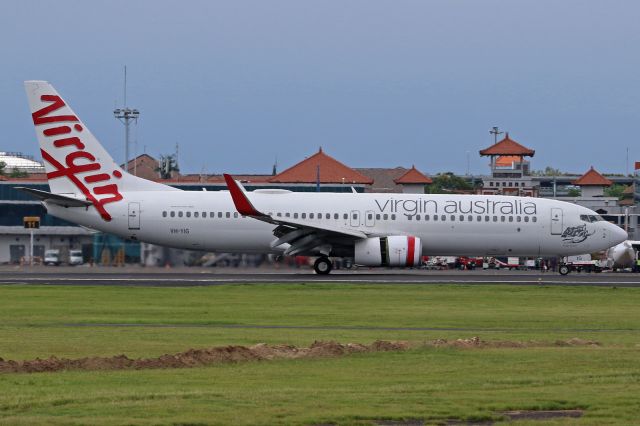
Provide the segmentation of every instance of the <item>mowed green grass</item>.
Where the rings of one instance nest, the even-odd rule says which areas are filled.
[[[576,337],[601,342],[601,347],[552,347],[484,349],[418,348],[405,352],[360,354],[342,358],[269,361],[219,365],[192,369],[97,372],[77,371],[36,374],[0,374],[0,424],[315,424],[319,423],[368,424],[375,419],[478,419],[499,418],[499,411],[510,409],[584,408],[584,418],[557,420],[557,424],[640,424],[640,289],[583,287],[477,286],[326,284],[276,285],[241,285],[183,288],[0,286],[0,358],[17,360],[54,355],[61,357],[110,356],[123,353],[131,357],[146,357],[198,348],[231,344],[282,343],[307,346],[315,340],[368,343],[377,339],[407,340],[417,344],[437,338],[453,339],[480,336],[483,340],[554,341]],[[249,328],[256,326],[311,326],[316,328]],[[139,324],[133,327],[108,324]]]

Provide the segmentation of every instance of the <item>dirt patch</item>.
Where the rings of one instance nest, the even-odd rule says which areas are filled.
[[[424,343],[428,347],[442,347],[469,348],[520,348],[543,347],[568,347],[591,346],[602,346],[599,342],[574,338],[566,340],[558,340],[554,342],[549,342],[529,341],[525,342],[517,341],[485,341],[476,336],[466,339],[458,339],[449,341],[445,339],[439,339]]]
[[[52,356],[46,359],[37,358],[33,360],[17,361],[0,359],[0,373],[23,373],[52,372],[64,370],[111,370],[134,369],[185,368],[232,362],[255,361],[281,359],[335,357],[357,353],[387,351],[400,351],[409,349],[410,345],[406,342],[377,341],[369,345],[353,343],[343,344],[331,341],[327,342],[317,341],[308,347],[297,347],[289,345],[276,345],[258,344],[250,347],[240,346],[215,347],[204,349],[192,349],[176,354],[166,354],[156,358],[146,358],[132,359],[123,354],[111,357],[91,357],[75,359],[59,358]]]
[[[585,411],[578,409],[573,409],[571,410],[520,410],[503,412],[502,414],[509,418],[509,420],[545,420],[559,418],[581,418]]]

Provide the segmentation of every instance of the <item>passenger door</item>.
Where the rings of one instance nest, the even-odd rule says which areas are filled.
[[[558,235],[562,234],[563,230],[563,213],[562,209],[558,208],[551,208],[551,225],[550,229],[552,235]]]
[[[365,212],[365,225],[368,227],[373,227],[375,224],[375,215],[374,211],[370,210]]]
[[[351,211],[350,220],[350,224],[352,227],[356,227],[360,226],[360,212],[356,210],[352,210],[354,211]]]
[[[131,230],[140,230],[140,202],[130,202],[128,205],[128,228]]]

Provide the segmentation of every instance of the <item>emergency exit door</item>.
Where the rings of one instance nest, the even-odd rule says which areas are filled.
[[[131,230],[140,230],[140,202],[130,202],[128,205],[128,228]]]
[[[550,227],[552,235],[558,235],[562,234],[563,230],[563,213],[562,209],[558,208],[552,208],[551,211],[551,227]]]

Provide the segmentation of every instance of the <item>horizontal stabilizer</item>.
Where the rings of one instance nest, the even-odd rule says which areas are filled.
[[[86,207],[93,204],[89,201],[80,199],[63,195],[50,193],[45,191],[24,187],[15,187],[15,189],[28,193],[36,198],[48,203],[59,205],[65,207]]]

